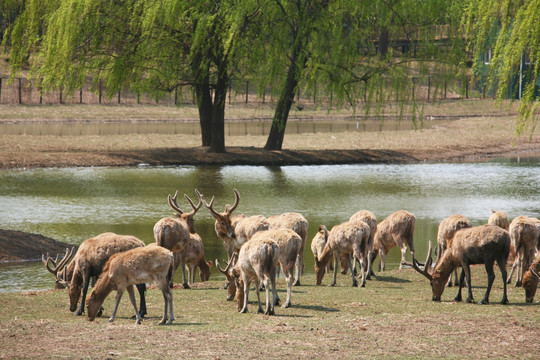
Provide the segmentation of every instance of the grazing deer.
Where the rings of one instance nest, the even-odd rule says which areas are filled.
[[[262,282],[266,291],[266,306],[265,315],[274,315],[274,304],[277,297],[276,286],[276,275],[279,259],[279,247],[275,241],[265,236],[254,237],[241,247],[236,264],[233,270],[233,274],[236,284],[236,296],[238,303],[239,312],[246,313],[248,309],[248,297],[251,281],[255,280],[255,288],[258,300],[258,312],[263,314],[263,310],[260,299],[260,283]],[[270,299],[270,285],[273,295]]]
[[[440,301],[443,292],[448,278],[455,269],[461,265],[462,269],[459,283],[463,283],[465,276],[468,286],[468,294],[467,303],[474,302],[471,283],[470,265],[479,264],[485,264],[488,280],[488,286],[483,299],[478,303],[486,305],[489,301],[489,296],[495,276],[493,269],[494,263],[497,262],[503,278],[503,293],[502,304],[508,303],[506,281],[506,263],[510,249],[510,237],[508,232],[497,226],[491,225],[485,225],[462,229],[455,233],[451,246],[445,251],[440,259],[432,269],[432,261],[431,256],[432,250],[430,241],[428,255],[424,268],[421,269],[417,261],[413,258],[413,268],[430,280],[433,301]],[[462,301],[462,287],[458,286],[458,294],[453,301]]]
[[[526,302],[528,303],[532,303],[540,280],[540,250],[536,255],[531,265],[528,269],[523,276],[522,286],[525,290]]]
[[[175,273],[180,264],[183,256],[189,273],[188,280],[189,282],[194,283],[195,281],[196,269],[199,268],[199,273],[201,282],[208,281],[210,276],[210,269],[213,265],[211,261],[206,261],[205,259],[203,242],[201,238],[198,234],[190,234],[190,240],[186,247],[183,251],[173,253],[174,257],[174,271]]]
[[[237,253],[233,253],[233,255],[229,258],[225,269],[220,268],[219,259],[215,259],[216,266],[220,272],[226,276],[228,286],[227,287],[227,301],[231,301],[234,300],[236,293],[236,284],[233,273],[234,267],[234,262],[236,258]]]
[[[165,304],[163,316],[159,324],[171,324],[174,319],[172,292],[168,284],[168,278],[172,276],[173,264],[173,254],[168,250],[155,244],[134,249],[111,256],[87,301],[88,305],[88,320],[93,321],[106,298],[112,290],[116,290],[117,294],[114,309],[109,321],[114,322],[123,291],[127,290],[136,313],[136,324],[141,324],[142,318],[137,309],[133,288],[133,284],[156,282],[163,294]]]
[[[367,244],[369,240],[370,233],[370,229],[368,225],[360,221],[354,222],[347,222],[334,226],[330,231],[328,235],[328,240],[319,258],[315,262],[315,269],[317,280],[317,285],[321,285],[327,264],[334,256],[334,271],[333,280],[329,286],[333,286],[336,284],[338,263],[341,258],[345,256],[348,262],[349,269],[353,270],[352,261],[358,260],[361,265],[362,273],[361,287],[365,286],[366,277],[365,275],[367,251]],[[352,286],[357,287],[358,283],[354,271],[351,271],[352,281]]]
[[[514,218],[509,227],[512,245],[516,253],[516,257],[507,280],[507,284],[510,284],[515,269],[517,268],[516,282],[515,285],[517,287],[521,286],[524,273],[533,261],[535,252],[539,242],[540,242],[540,222],[538,219],[525,216],[521,216]]]
[[[441,221],[438,227],[437,240],[437,258],[436,262],[438,262],[444,251],[451,246],[453,238],[456,232],[464,228],[470,228],[471,226],[469,219],[462,215],[458,214],[454,214],[446,218]],[[457,272],[457,268],[454,272],[455,276],[455,283],[457,287],[459,285]],[[447,286],[450,287],[452,286],[452,276],[450,276],[448,280]]]
[[[295,278],[294,286],[299,286],[301,283],[300,278],[304,271],[304,250],[306,242],[309,224],[306,218],[299,213],[293,212],[289,212],[279,215],[270,216],[267,220],[270,229],[290,229],[300,236],[301,240],[301,245],[297,256]]]
[[[58,253],[54,261],[47,252],[46,259],[44,254],[42,254],[42,261],[45,265],[48,271],[54,275],[55,275],[55,289],[62,289],[66,288],[66,283],[71,280],[73,271],[73,266],[69,267],[65,267],[72,258],[74,254],[75,247],[70,248],[72,249],[67,248],[64,257],[58,263]]]
[[[234,252],[238,252],[243,244],[250,239],[257,231],[267,230],[270,226],[265,217],[261,215],[247,217],[243,215],[238,215],[232,216],[233,211],[237,208],[240,198],[238,191],[234,188],[235,198],[235,202],[232,206],[226,205],[224,213],[219,213],[213,209],[214,196],[209,203],[205,202],[204,195],[200,196],[205,206],[210,212],[215,219],[215,230],[217,235],[224,241],[224,245],[227,251],[229,260]]]
[[[176,200],[179,191],[176,191],[174,196],[168,195],[168,202],[172,209],[175,210],[174,218],[169,217],[160,219],[155,225],[153,229],[155,239],[157,244],[173,252],[181,252],[183,255],[180,259],[183,275],[183,286],[186,290],[190,288],[187,279],[185,267],[185,253],[183,251],[189,243],[191,234],[196,234],[194,226],[194,216],[200,208],[202,204],[200,193],[196,191],[200,201],[196,207],[193,202],[186,194],[184,195],[193,210],[188,213],[183,212],[178,205]]]
[[[105,264],[112,255],[145,245],[142,241],[133,236],[125,235],[120,235],[113,233],[107,232],[86,240],[80,245],[72,261],[62,273],[63,278],[60,280],[65,287],[69,288],[70,311],[76,311],[75,315],[80,315],[84,312],[86,296],[91,279],[100,275]],[[140,312],[143,317],[146,312],[146,307],[144,293],[146,288],[145,284],[139,284],[137,285],[141,299],[141,307]],[[82,291],[81,305],[77,311],[78,302]],[[58,275],[63,270],[58,268]],[[71,279],[68,277],[71,272]]]
[[[397,246],[401,249],[401,261],[399,269],[403,269],[403,265],[410,264],[405,261],[406,250],[408,245],[413,260],[414,258],[414,250],[413,237],[416,218],[414,215],[404,210],[400,210],[390,215],[377,225],[377,230],[374,237],[373,252],[371,263],[376,259],[378,253],[380,256],[379,271],[385,271],[386,257],[390,249]]]
[[[370,235],[367,246],[367,274],[366,278],[369,280],[374,273],[372,269],[372,264],[371,260],[373,256],[373,246],[375,234],[377,230],[377,221],[376,217],[373,212],[366,210],[360,210],[352,215],[349,220],[349,222],[362,221],[370,227]]]
[[[313,253],[315,261],[319,260],[326,244],[328,239],[328,231],[325,225],[320,225],[318,231],[313,238],[311,244],[311,249]],[[327,274],[333,267],[330,261],[326,268]]]

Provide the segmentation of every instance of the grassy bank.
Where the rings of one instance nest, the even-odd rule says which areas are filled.
[[[156,288],[148,290],[148,316],[139,327],[130,318],[133,311],[126,294],[123,298],[115,324],[106,322],[112,311],[114,292],[105,302],[105,316],[92,323],[69,313],[67,291],[52,291],[0,294],[0,358],[174,358],[207,359],[284,358],[307,359],[337,358],[342,359],[379,358],[536,358],[540,350],[540,304],[524,304],[524,290],[509,285],[509,305],[500,305],[502,286],[498,271],[488,306],[451,302],[457,290],[451,287],[444,292],[442,302],[431,302],[431,291],[428,281],[412,269],[387,272],[368,282],[366,288],[352,288],[349,276],[339,275],[337,287],[326,287],[330,280],[327,275],[323,281],[324,286],[314,286],[314,276],[303,277],[304,286],[294,288],[292,309],[276,308],[276,316],[270,317],[256,313],[255,292],[251,292],[249,314],[237,313],[235,304],[225,301],[226,291],[220,288],[224,281],[217,278],[188,290],[174,290],[174,304],[176,319],[172,326],[157,326],[164,306],[161,294]],[[483,265],[473,268],[473,291],[476,301],[482,299],[487,281]],[[280,297],[285,298],[284,279],[279,279],[278,286]]]

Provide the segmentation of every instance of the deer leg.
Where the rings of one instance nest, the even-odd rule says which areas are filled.
[[[90,282],[90,278],[86,276],[83,276],[83,287],[82,294],[81,305],[79,309],[75,314],[75,315],[79,316],[83,314],[84,312],[86,296],[87,296],[87,292]]]
[[[511,283],[511,280],[513,276],[513,274],[515,270],[519,263],[519,257],[516,253],[515,259],[512,266],[510,273],[507,278],[506,283],[509,284]]]
[[[493,261],[489,261],[485,263],[485,267],[487,274],[488,281],[488,285],[483,299],[478,303],[480,304],[488,304],[489,302],[489,295],[495,278],[495,274],[493,268]]]
[[[459,302],[463,301],[462,300],[462,286],[458,286],[458,292],[455,298],[454,297],[454,301]],[[465,271],[462,269],[460,276],[460,283],[464,283],[463,282],[465,278]]]
[[[243,308],[239,311],[242,313],[247,313],[248,309],[248,298],[250,283],[248,279],[244,277],[243,279],[244,285],[244,303]],[[256,287],[257,295],[259,290],[258,291],[259,285],[257,281]]]
[[[294,282],[294,278],[292,269],[289,269],[286,273],[287,293],[285,302],[282,307],[287,308],[291,306],[291,301],[292,287]],[[277,295],[277,290],[276,292],[276,297]]]
[[[124,291],[126,289],[119,289],[118,288],[113,311],[113,312],[109,320],[107,321],[112,322],[115,320],[117,310]]]
[[[258,313],[264,313],[261,302],[260,295],[260,283],[261,283],[259,279],[258,278],[255,282],[256,287],[255,288],[258,301]],[[264,284],[264,280],[263,282],[262,281],[263,285],[265,285],[266,289],[267,292],[268,290],[268,285],[269,284]],[[246,302],[247,304],[247,299]]]
[[[131,285],[126,288],[126,289],[128,293],[130,301],[132,304],[135,310],[136,318],[136,324],[141,324],[142,322],[142,318],[139,313],[137,307],[136,300],[134,292],[134,287],[135,286]]]
[[[522,284],[522,279],[524,274],[529,266],[525,260],[525,250],[523,247],[522,250],[520,254],[520,265],[518,268],[517,277],[515,286],[519,288]]]
[[[166,280],[164,281],[160,281],[159,286],[162,292],[164,300],[164,311],[163,316],[161,320],[158,325],[168,324],[167,325],[171,324],[174,320],[173,301],[172,291],[168,286]]]
[[[475,301],[474,300],[472,292],[471,279],[470,268],[468,263],[464,264],[462,264],[463,270],[462,270],[465,274],[468,287],[468,297],[466,301],[467,303],[471,303]],[[461,285],[459,288],[461,289]]]
[[[402,244],[401,249],[400,247],[401,253],[401,261],[399,267],[400,270],[403,269],[403,264],[406,263],[406,253],[407,249],[405,245],[406,244]],[[411,254],[413,253],[412,251]],[[414,255],[413,258],[414,260]]]
[[[186,289],[190,289],[190,287],[187,280],[186,271],[185,255],[185,251],[183,251],[181,255],[181,265],[183,273],[183,288]]]
[[[503,297],[501,301],[501,304],[508,304],[507,291],[506,277],[507,275],[506,264],[506,260],[503,258],[497,260],[497,263],[500,269],[503,282]]]
[[[266,286],[266,308],[265,315],[273,315],[275,314],[274,309],[274,305],[272,301],[270,301],[270,286],[272,287],[271,292],[272,290],[272,296],[273,298],[276,293],[275,276],[275,274],[271,274],[269,280],[267,276],[265,280]]]
[[[355,272],[352,267],[353,266],[352,262],[351,257],[350,255],[347,256],[348,264],[349,268],[351,269],[352,285],[354,287],[358,287],[358,282],[355,275]],[[355,262],[356,262],[355,258],[354,261]]]
[[[372,262],[371,264],[372,251],[370,248],[367,253],[367,273],[366,278],[367,280],[371,280],[372,270]]]
[[[145,318],[144,317],[147,313],[146,303],[145,298],[146,284],[142,283],[143,284],[137,284],[136,286],[139,293],[140,301],[139,311],[138,312],[141,318]],[[133,319],[137,318],[135,314],[132,318]]]
[[[365,287],[366,279],[365,264],[366,266],[363,256],[362,259],[358,256],[355,256],[355,258],[358,262],[360,266],[361,272],[361,276],[360,287]]]
[[[337,251],[335,252],[334,253],[335,264],[334,269],[333,280],[330,285],[331,286],[335,286],[337,279],[337,277],[338,265],[340,261],[340,257],[337,253]]]
[[[305,241],[302,241],[302,243],[300,247],[296,262],[296,273],[295,280],[293,285],[295,286],[299,286],[301,285],[300,280],[301,275],[303,275],[304,271],[304,264],[303,255],[304,251]]]
[[[385,250],[381,250],[379,254],[380,256],[379,271],[385,272],[386,255],[387,255]]]

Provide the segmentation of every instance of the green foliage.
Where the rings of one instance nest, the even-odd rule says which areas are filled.
[[[535,127],[535,113],[539,102],[537,82],[540,76],[540,0],[505,1],[485,0],[470,0],[464,13],[463,20],[467,38],[470,39],[469,48],[477,59],[490,47],[492,55],[487,77],[489,86],[497,88],[496,96],[500,99],[506,98],[509,92],[510,80],[519,71],[522,60],[528,58],[531,65],[523,78],[525,82],[519,109],[520,117],[516,123],[516,134],[518,135],[528,130],[532,133]],[[483,70],[477,65],[474,69],[474,73],[478,78]]]

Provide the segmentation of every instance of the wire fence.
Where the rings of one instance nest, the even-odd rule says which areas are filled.
[[[195,97],[191,88],[178,88],[174,91],[162,95],[158,98],[132,92],[128,89],[119,91],[111,97],[106,94],[104,90],[100,85],[97,89],[90,83],[84,85],[80,89],[70,93],[66,93],[58,90],[45,92],[41,91],[38,82],[21,77],[11,80],[6,76],[0,76],[0,104],[25,104],[29,105],[44,104],[137,104],[149,105],[154,104],[174,105],[195,104]],[[431,76],[423,79],[413,78],[411,82],[413,98],[417,101],[428,101],[466,98],[470,98],[469,79],[456,80],[452,83],[444,82],[444,86],[435,87]],[[258,94],[256,85],[246,81],[230,82],[227,100],[229,104],[249,104],[272,103],[276,100],[271,96],[272,90]],[[308,93],[301,93],[299,90],[295,97],[298,104],[324,104],[332,101],[332,94],[319,93],[315,90]]]

